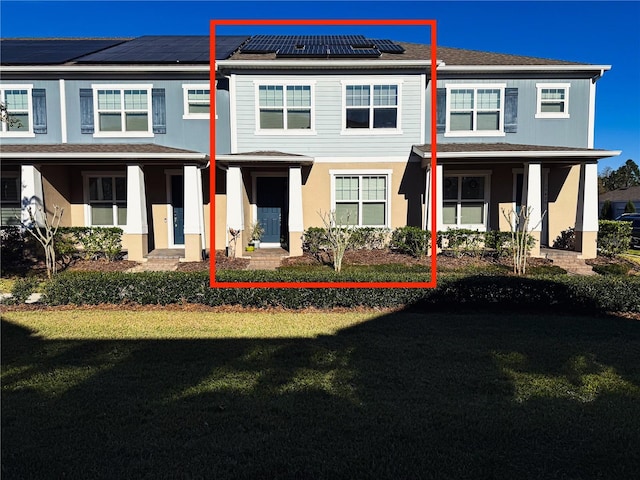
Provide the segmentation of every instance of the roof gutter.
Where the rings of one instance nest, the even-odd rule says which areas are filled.
[[[271,59],[269,60],[222,60],[216,61],[216,68],[266,68],[274,69],[283,68],[328,68],[349,69],[367,67],[367,68],[386,67],[417,68],[431,67],[431,60],[360,60],[354,61],[354,59],[346,60],[319,59],[317,60],[295,60]],[[442,62],[437,62],[438,65]]]
[[[600,77],[606,71],[611,70],[611,65],[439,65],[438,70],[444,72],[499,72],[506,71],[539,72],[539,71],[548,72],[581,72],[598,71]]]
[[[2,66],[3,73],[43,72],[43,73],[74,72],[97,72],[101,73],[118,72],[186,72],[206,73],[210,72],[209,63],[193,65],[174,64],[168,65],[124,65],[120,64],[116,65],[81,65],[77,64],[71,65],[31,65],[15,66],[17,65]]]
[[[441,159],[458,158],[556,158],[560,157],[583,158],[604,158],[617,156],[621,154],[620,150],[613,151],[603,150],[583,150],[571,151],[561,150],[539,151],[529,150],[527,151],[479,151],[457,152],[444,152],[436,151],[436,156]],[[424,151],[414,146],[412,151],[422,158],[430,158],[432,154],[428,151]]]
[[[124,152],[8,152],[4,151],[0,153],[0,157],[4,159],[27,159],[31,160],[36,159],[128,159],[151,160],[185,160],[203,162],[208,161],[208,155],[201,153],[146,153]]]

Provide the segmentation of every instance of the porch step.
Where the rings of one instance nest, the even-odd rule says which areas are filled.
[[[570,274],[579,275],[596,275],[591,266],[587,265],[584,259],[579,258],[579,252],[550,249],[541,249],[541,255],[546,258],[552,261],[553,264],[565,270]]]
[[[250,260],[247,270],[274,270],[280,266],[283,258],[287,258],[288,254],[284,249],[278,248],[266,248],[264,249],[259,249],[252,252],[244,252],[243,258],[249,258]]]
[[[154,271],[174,271],[178,269],[179,259],[150,258],[146,261],[126,271],[132,273]]]

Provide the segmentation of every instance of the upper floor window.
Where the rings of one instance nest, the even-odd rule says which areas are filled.
[[[183,84],[184,108],[183,119],[210,119],[210,88],[209,84]]]
[[[487,222],[488,198],[488,174],[466,174],[445,174],[443,181],[443,194],[442,223],[444,227],[457,228],[466,228],[486,230]]]
[[[95,120],[95,136],[123,137],[152,136],[151,105],[151,85],[92,85],[95,92],[94,98]]]
[[[331,171],[332,179],[332,208],[335,212],[337,221],[345,225],[389,227],[389,185],[391,172],[387,171],[375,171],[359,172],[341,171]]]
[[[344,114],[343,131],[368,129],[377,131],[384,130],[396,132],[400,128],[399,123],[400,116],[399,111],[400,84],[381,84],[371,83],[369,84],[351,84],[345,85],[344,94]]]
[[[499,136],[504,135],[504,103],[505,85],[487,84],[469,85],[455,84],[446,86],[447,93],[446,118],[447,118],[445,136]]]
[[[0,101],[7,108],[2,113],[3,117],[0,123],[1,127],[0,133],[4,136],[34,136],[32,113],[32,85],[0,85]]]
[[[569,92],[570,84],[566,83],[559,83],[557,84],[536,84],[537,94],[537,103],[536,118],[569,118]]]
[[[293,85],[275,84],[266,85],[258,85],[258,102],[257,124],[259,133],[282,133],[286,131],[287,134],[296,133],[311,133],[314,129],[313,106],[313,97],[312,86],[307,84]]]

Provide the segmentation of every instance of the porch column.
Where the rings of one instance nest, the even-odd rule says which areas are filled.
[[[126,247],[128,251],[128,260],[140,262],[144,260],[148,253],[148,228],[146,202],[146,193],[143,169],[141,165],[136,164],[132,165],[127,165],[127,221],[123,237],[123,243]]]
[[[597,163],[583,164],[580,167],[580,177],[575,235],[575,246],[581,250],[580,258],[588,259],[597,257],[597,236],[599,227],[598,222],[598,198],[597,175]]]
[[[227,201],[226,222],[226,230],[227,242],[231,242],[231,238],[229,234],[229,228],[240,231],[244,230],[243,192],[243,188],[241,168],[236,166],[229,166],[227,171],[226,182]],[[238,257],[242,257],[242,241],[240,236],[236,242],[234,256]]]
[[[300,256],[303,254],[302,247],[302,238],[304,231],[302,193],[302,178],[300,166],[293,166],[289,168],[289,215],[288,219],[289,233],[289,256]]]
[[[38,225],[43,225],[43,220],[42,215],[38,209],[44,207],[42,176],[38,167],[31,165],[21,165],[21,222],[24,224],[30,224],[30,218],[28,210],[30,208],[35,220]]]
[[[184,219],[185,255],[184,260],[189,262],[202,260],[202,239],[204,235],[202,219],[203,202],[202,193],[202,180],[200,171],[196,165],[185,165],[183,173],[184,189]]]
[[[437,229],[442,231],[443,227],[443,183],[444,185],[443,176],[443,165],[438,164],[436,167],[436,211]],[[435,240],[435,233],[433,237]]]
[[[431,221],[433,217],[433,213],[430,208],[431,204],[431,196],[432,192],[431,185],[431,169],[427,168],[425,172],[425,182],[424,205],[424,209],[423,224],[422,228],[425,230],[431,230]]]
[[[530,253],[532,257],[540,257],[540,245],[542,225],[542,173],[541,164],[537,163],[530,163],[525,165],[525,172],[524,174],[525,180],[524,184],[526,189],[526,208],[530,210],[528,229],[535,241]]]

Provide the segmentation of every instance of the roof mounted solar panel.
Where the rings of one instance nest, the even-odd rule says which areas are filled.
[[[327,57],[327,47],[323,45],[307,45],[302,47],[296,46],[284,46],[280,48],[277,52],[278,57]]]
[[[77,58],[121,44],[130,39],[1,39],[0,44],[0,60],[3,65],[51,65],[67,63]]]
[[[405,49],[401,46],[397,44],[390,40],[385,39],[381,40],[372,40],[372,42],[375,46],[378,49],[382,52],[387,53],[404,53]]]
[[[329,57],[340,57],[363,58],[376,58],[380,56],[380,52],[376,49],[360,48],[354,48],[349,45],[333,45],[328,47],[328,51]]]

